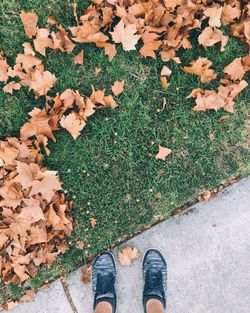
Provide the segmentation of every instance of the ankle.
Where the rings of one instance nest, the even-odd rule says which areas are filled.
[[[146,312],[149,313],[164,313],[165,311],[163,305],[161,301],[157,299],[149,299],[146,304]]]
[[[100,302],[96,305],[96,309],[95,309],[94,313],[112,313],[112,305],[108,302],[106,301],[102,301]]]

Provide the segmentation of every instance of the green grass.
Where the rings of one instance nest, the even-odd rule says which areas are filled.
[[[134,233],[159,215],[163,218],[167,218],[173,210],[192,200],[204,190],[216,187],[224,180],[236,174],[244,175],[250,172],[250,155],[249,151],[250,127],[249,87],[237,98],[236,113],[222,123],[217,120],[225,111],[198,113],[192,111],[193,101],[184,99],[192,89],[198,87],[209,88],[218,86],[223,67],[236,57],[246,54],[246,49],[242,43],[231,37],[224,53],[219,52],[218,46],[206,50],[196,44],[197,30],[193,34],[194,50],[180,51],[178,55],[185,65],[199,56],[205,56],[213,61],[213,66],[218,74],[218,79],[209,85],[201,84],[198,78],[186,74],[173,62],[167,63],[173,72],[169,89],[163,90],[158,77],[163,64],[162,60],[146,60],[141,58],[137,52],[125,53],[119,47],[117,57],[110,63],[102,51],[91,45],[79,45],[72,55],[49,51],[46,60],[46,67],[58,77],[54,92],[61,92],[67,88],[77,89],[83,94],[90,95],[92,83],[96,88],[108,88],[116,80],[125,79],[125,91],[118,99],[119,107],[115,110],[110,109],[100,110],[90,119],[81,136],[75,142],[66,131],[62,130],[56,134],[57,142],[49,145],[52,153],[45,161],[50,169],[58,170],[69,198],[74,199],[74,211],[75,227],[72,235],[69,239],[70,250],[49,269],[41,268],[38,276],[22,286],[0,287],[2,303],[9,297],[18,299],[29,286],[37,288],[46,282],[67,273],[86,261],[86,257],[118,243],[119,239]],[[48,16],[54,14],[65,27],[73,26],[72,1],[26,0],[19,1],[3,0],[0,9],[0,47],[5,51],[9,62],[13,64],[16,54],[22,51],[21,44],[27,40],[20,22],[19,13],[21,9],[36,11],[39,15],[39,26],[43,27]],[[24,89],[11,96],[0,91],[0,138],[18,134],[20,126],[27,120],[27,113],[35,106],[43,106],[43,100],[35,101],[33,94]],[[165,162],[154,159],[159,144],[172,148],[173,152]],[[84,47],[86,57],[84,66],[74,66],[71,59]],[[85,250],[76,249],[77,240],[84,240]],[[92,229],[89,222],[90,217],[97,218],[97,227]],[[94,70],[96,66],[102,67],[102,72],[96,77]],[[168,101],[164,111],[158,112],[162,107],[164,97]],[[157,192],[161,192],[163,196],[161,200],[156,200],[154,196]]]

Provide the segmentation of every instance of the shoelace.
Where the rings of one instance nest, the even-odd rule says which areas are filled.
[[[96,293],[100,295],[100,294],[104,294],[108,293],[113,292],[114,286],[114,276],[111,274],[113,273],[109,273],[104,275],[98,274],[97,278],[97,282]]]
[[[162,278],[162,274],[160,271],[156,271],[152,272],[149,270],[146,272],[146,276],[145,283],[147,292],[149,292],[149,293],[153,291],[158,290],[162,293],[163,293],[163,288],[162,283],[163,285]]]

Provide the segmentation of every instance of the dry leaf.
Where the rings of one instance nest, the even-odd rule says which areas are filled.
[[[123,80],[121,81],[115,81],[113,85],[114,86],[111,86],[112,91],[115,96],[117,96],[121,94],[122,93],[123,93],[125,81]]]
[[[122,250],[118,252],[118,259],[121,265],[124,266],[129,266],[133,263],[131,262],[137,259],[140,258],[140,254],[136,248],[132,248],[131,246],[128,246],[122,249]]]
[[[70,113],[70,114],[65,117],[66,116],[63,116],[60,122],[61,126],[70,132],[73,138],[76,139],[79,135],[86,123],[77,116],[76,113]]]
[[[221,42],[221,49],[219,50],[224,51],[225,49],[225,47],[228,41],[228,37],[223,34],[221,30],[210,26],[206,27],[198,38],[199,44],[203,45],[206,49],[206,47],[210,47],[216,44],[216,43]]]
[[[166,76],[161,76],[160,78],[161,84],[164,89],[166,89],[170,86],[170,82],[169,84],[168,80]]]
[[[240,57],[235,59],[230,63],[230,64],[225,67],[223,71],[227,74],[228,74],[231,80],[240,80],[244,77],[245,73],[245,71],[243,67],[242,60]]]
[[[83,271],[82,272],[82,277],[81,279],[84,284],[87,284],[91,282],[91,275],[92,269],[92,265],[88,265],[90,266],[85,267]]]
[[[82,49],[79,54],[78,54],[74,57],[73,62],[75,64],[83,65],[84,59],[84,53]]]
[[[128,24],[126,27],[122,19],[115,27],[113,32],[111,32],[112,37],[114,42],[117,43],[122,43],[123,49],[125,51],[136,50],[135,44],[136,45],[141,36],[139,35],[135,35],[136,31],[137,33],[136,24]]]
[[[22,85],[13,81],[12,81],[10,82],[6,85],[3,87],[3,91],[6,93],[8,93],[12,94],[13,92],[13,90],[20,90],[21,86]]]
[[[38,17],[36,13],[27,12],[21,11],[21,12],[20,16],[25,30],[26,35],[30,38],[31,38],[36,35],[37,31],[37,27]]]
[[[93,229],[94,227],[95,229],[97,222],[98,221],[94,218],[90,218],[90,223]]]
[[[160,145],[158,145],[159,151],[156,155],[155,157],[156,159],[160,159],[165,161],[166,157],[170,155],[172,152],[172,150],[166,147],[164,147]]]

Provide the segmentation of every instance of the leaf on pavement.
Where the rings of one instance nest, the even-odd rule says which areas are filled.
[[[135,247],[133,248],[130,246],[126,246],[126,247],[122,249],[122,250],[118,252],[118,259],[121,265],[124,266],[130,266],[134,260],[140,258],[140,254],[136,248]]]

